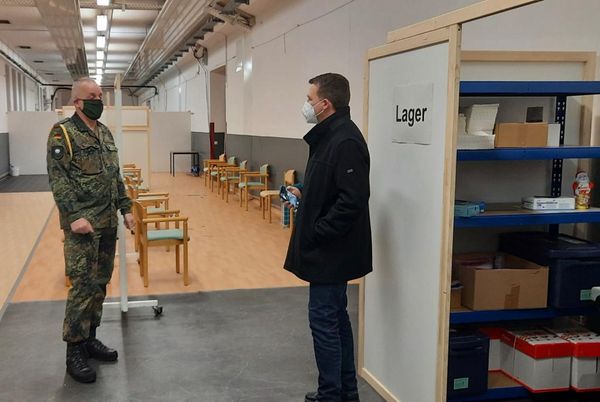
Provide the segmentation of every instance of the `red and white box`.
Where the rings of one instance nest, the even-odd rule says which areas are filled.
[[[534,330],[514,331],[503,331],[501,339],[504,344],[510,347],[505,362],[501,363],[504,372],[525,386],[530,392],[535,393],[567,391],[570,387],[572,343],[556,335],[544,330]]]
[[[550,330],[563,339],[567,340],[573,345],[572,350],[571,387],[577,392],[600,390],[600,335],[582,327],[576,327],[574,328],[556,330],[554,329]]]
[[[488,336],[490,340],[489,349],[489,354],[488,371],[500,371],[502,368],[501,361],[507,359],[502,359],[502,355],[506,355],[510,347],[502,343],[501,340],[502,333],[505,331],[503,328],[495,327],[483,327],[478,329],[481,332]]]

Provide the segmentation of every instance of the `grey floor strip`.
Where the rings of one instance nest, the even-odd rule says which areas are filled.
[[[15,177],[9,176],[2,180],[0,180],[0,193],[21,192],[50,192],[50,187],[47,175],[24,175]]]
[[[112,364],[92,363],[99,373],[95,384],[78,384],[65,374],[65,346],[61,339],[64,302],[35,302],[10,304],[0,325],[0,401],[224,401],[303,401],[304,393],[316,389],[317,375],[307,314],[308,289],[304,287],[291,288],[224,291],[160,296],[165,313],[159,318],[155,318],[152,309],[133,309],[124,314],[112,309],[105,312],[98,334],[105,343],[119,350],[119,362]],[[383,401],[368,384],[359,379],[359,388],[362,402],[379,402]],[[349,312],[356,332],[358,293],[355,285],[349,288]]]

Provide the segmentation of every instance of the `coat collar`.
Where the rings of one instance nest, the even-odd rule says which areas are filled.
[[[316,144],[324,137],[331,133],[336,127],[344,121],[350,118],[350,106],[346,106],[339,109],[333,114],[326,119],[316,125],[304,136],[304,140],[311,146]]]
[[[92,134],[92,135],[96,135],[93,130],[91,130],[75,111],[71,119],[73,121],[77,128],[80,132],[84,132],[86,131]],[[97,123],[98,132],[100,132],[102,125],[98,120]]]

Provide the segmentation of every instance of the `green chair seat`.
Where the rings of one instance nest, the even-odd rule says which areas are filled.
[[[250,181],[252,182],[247,182],[247,185],[250,187],[255,187],[264,186],[264,183],[259,181],[258,182],[254,181]],[[243,188],[246,187],[246,183],[244,182],[242,182],[238,184],[239,188]]]
[[[147,232],[147,237],[149,241],[166,240],[183,240],[183,229],[167,229],[163,230],[152,230]]]
[[[143,192],[142,194],[138,194],[138,199],[141,201],[153,201],[160,202],[164,201],[166,197],[162,196],[144,196]]]
[[[211,172],[211,176],[212,176],[216,177],[218,173],[218,171],[213,171]]]
[[[148,213],[164,212],[165,210],[164,208],[160,207],[148,207],[147,210]]]
[[[231,176],[227,177],[223,176],[219,179],[223,182],[227,180],[238,180],[241,178],[238,176]]]

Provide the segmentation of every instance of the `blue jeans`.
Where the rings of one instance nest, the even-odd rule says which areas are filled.
[[[309,300],[309,321],[313,339],[315,356],[319,374],[318,401],[331,401],[338,402],[348,395],[358,394],[354,356],[353,336],[351,325],[347,311],[347,284],[322,285],[310,283]]]

